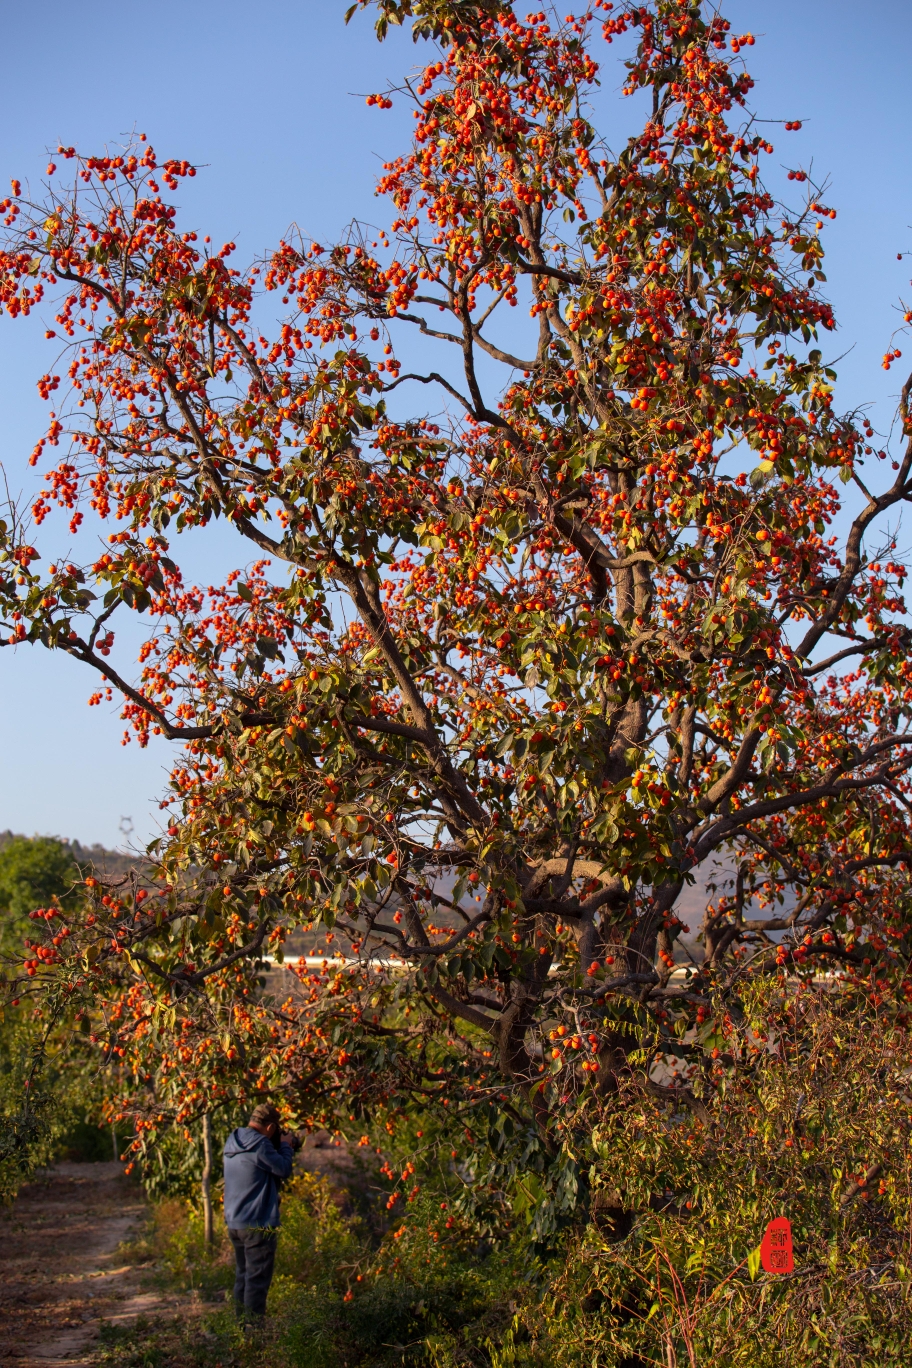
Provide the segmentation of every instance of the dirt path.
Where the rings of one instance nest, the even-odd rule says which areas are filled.
[[[12,1208],[0,1212],[0,1360],[20,1368],[51,1368],[96,1363],[94,1347],[102,1321],[122,1323],[141,1315],[157,1314],[172,1309],[168,1298],[142,1288],[139,1272],[117,1248],[139,1234],[146,1209],[140,1189],[124,1177],[121,1164],[111,1163],[60,1163],[22,1190]]]

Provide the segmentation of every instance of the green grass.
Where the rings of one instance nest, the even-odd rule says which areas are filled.
[[[395,1365],[490,1365],[493,1361],[483,1346],[493,1333],[506,1332],[510,1322],[509,1293],[516,1276],[505,1253],[479,1259],[474,1245],[442,1248],[432,1234],[435,1212],[430,1202],[426,1213],[417,1210],[407,1240],[379,1237],[362,1218],[345,1213],[344,1202],[325,1179],[306,1175],[295,1180],[283,1199],[283,1220],[266,1326],[252,1333],[239,1327],[229,1302],[233,1278],[233,1250],[221,1229],[214,1248],[206,1249],[200,1215],[177,1199],[158,1204],[146,1233],[123,1252],[148,1267],[148,1278],[161,1288],[188,1293],[183,1316],[139,1320],[130,1327],[104,1327],[98,1362],[121,1368],[260,1368],[391,1368]],[[461,1343],[469,1347],[469,1358],[456,1349]]]

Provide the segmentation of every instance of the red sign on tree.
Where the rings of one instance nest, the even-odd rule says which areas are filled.
[[[784,1217],[774,1218],[768,1225],[761,1243],[761,1264],[767,1272],[777,1274],[790,1274],[794,1269],[793,1245],[790,1221]]]

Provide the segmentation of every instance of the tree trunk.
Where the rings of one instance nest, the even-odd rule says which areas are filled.
[[[204,1222],[204,1238],[207,1247],[211,1246],[214,1238],[213,1229],[213,1219],[211,1195],[212,1155],[212,1141],[210,1116],[207,1112],[202,1118],[203,1155],[204,1159],[202,1175],[202,1199]]]

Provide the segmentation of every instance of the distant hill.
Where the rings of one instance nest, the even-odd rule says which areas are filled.
[[[110,850],[97,843],[87,847],[76,841],[59,838],[63,848],[71,854],[76,863],[82,867],[92,867],[102,873],[113,876],[121,875],[128,872],[141,863],[141,858],[127,852]],[[20,834],[8,830],[0,833],[0,851],[12,840],[18,838]]]

